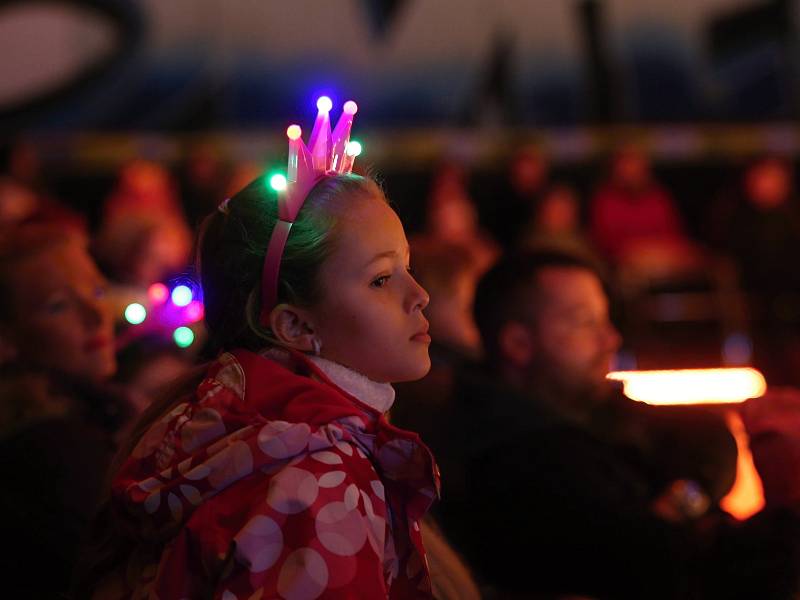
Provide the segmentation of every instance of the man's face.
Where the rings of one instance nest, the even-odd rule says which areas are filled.
[[[577,267],[549,267],[540,271],[537,277],[537,309],[533,316],[531,332],[534,339],[533,368],[537,373],[545,375],[549,381],[561,391],[572,394],[581,393],[601,394],[607,389],[605,377],[621,341],[619,334],[609,319],[608,300],[598,277],[588,270]]]

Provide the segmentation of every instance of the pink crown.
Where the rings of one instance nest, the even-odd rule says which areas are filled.
[[[360,145],[349,141],[350,133],[357,106],[353,100],[345,102],[342,113],[335,127],[331,132],[330,113],[332,102],[328,97],[322,96],[317,101],[318,114],[307,146],[301,139],[302,131],[298,125],[289,126],[286,133],[289,140],[288,170],[284,186],[272,184],[278,193],[278,219],[272,233],[265,257],[262,274],[262,291],[260,321],[262,326],[269,326],[269,314],[276,305],[281,258],[292,226],[307,196],[314,186],[326,176],[350,173],[356,156],[360,154]]]

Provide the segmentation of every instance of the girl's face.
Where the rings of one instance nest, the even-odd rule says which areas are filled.
[[[13,291],[12,306],[13,314],[9,323],[0,326],[0,332],[6,344],[10,345],[19,362],[86,380],[99,381],[112,375],[116,369],[111,311],[104,296],[106,282],[81,244],[66,240],[24,259],[10,269],[8,285]]]
[[[409,271],[409,249],[402,225],[396,214],[380,197],[366,197],[357,201],[338,222],[336,249],[322,267],[320,275],[324,298],[311,310],[315,333],[321,342],[321,356],[349,367],[378,382],[396,382],[422,378],[430,369],[428,323],[422,312],[429,300],[428,294],[414,279]]]

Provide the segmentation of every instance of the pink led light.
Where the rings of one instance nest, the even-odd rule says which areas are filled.
[[[156,305],[163,304],[169,296],[169,289],[162,283],[154,283],[148,287],[147,294],[150,301]]]
[[[204,306],[202,302],[194,300],[186,308],[185,314],[188,321],[192,323],[202,320],[204,316]]]

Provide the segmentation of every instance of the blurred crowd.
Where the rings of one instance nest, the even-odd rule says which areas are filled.
[[[692,227],[642,145],[624,141],[608,158],[601,175],[588,192],[555,175],[548,154],[539,146],[517,147],[487,192],[478,193],[468,164],[444,157],[432,170],[421,226],[409,236],[414,274],[429,294],[432,370],[422,381],[400,385],[392,419],[419,433],[440,461],[444,496],[435,516],[443,531],[473,570],[486,597],[687,598],[791,598],[800,580],[800,490],[785,482],[800,464],[797,447],[781,445],[781,420],[752,408],[744,416],[753,441],[766,440],[754,453],[768,503],[765,511],[743,523],[725,515],[718,505],[735,477],[736,447],[719,414],[699,409],[658,411],[628,401],[604,380],[609,364],[672,363],[682,347],[643,358],[636,344],[665,323],[712,321],[719,335],[719,363],[760,366],[771,382],[800,386],[800,272],[792,253],[800,242],[800,208],[792,161],[781,156],[761,155],[728,175],[726,185],[698,212],[705,221]],[[3,149],[0,182],[0,469],[8,485],[1,497],[5,534],[16,547],[2,572],[28,585],[36,581],[43,598],[63,593],[119,441],[160,392],[204,360],[201,298],[193,281],[192,241],[201,219],[229,195],[263,173],[260,164],[232,164],[208,145],[196,144],[177,168],[142,159],[122,165],[104,196],[83,199],[81,206],[60,200],[33,143],[21,139]],[[400,214],[416,200],[399,197],[386,190]],[[781,404],[792,416],[798,405],[787,391]],[[180,285],[190,290],[185,302],[174,295]],[[128,311],[133,304],[144,309],[140,318]],[[41,581],[42,563],[53,575]]]

